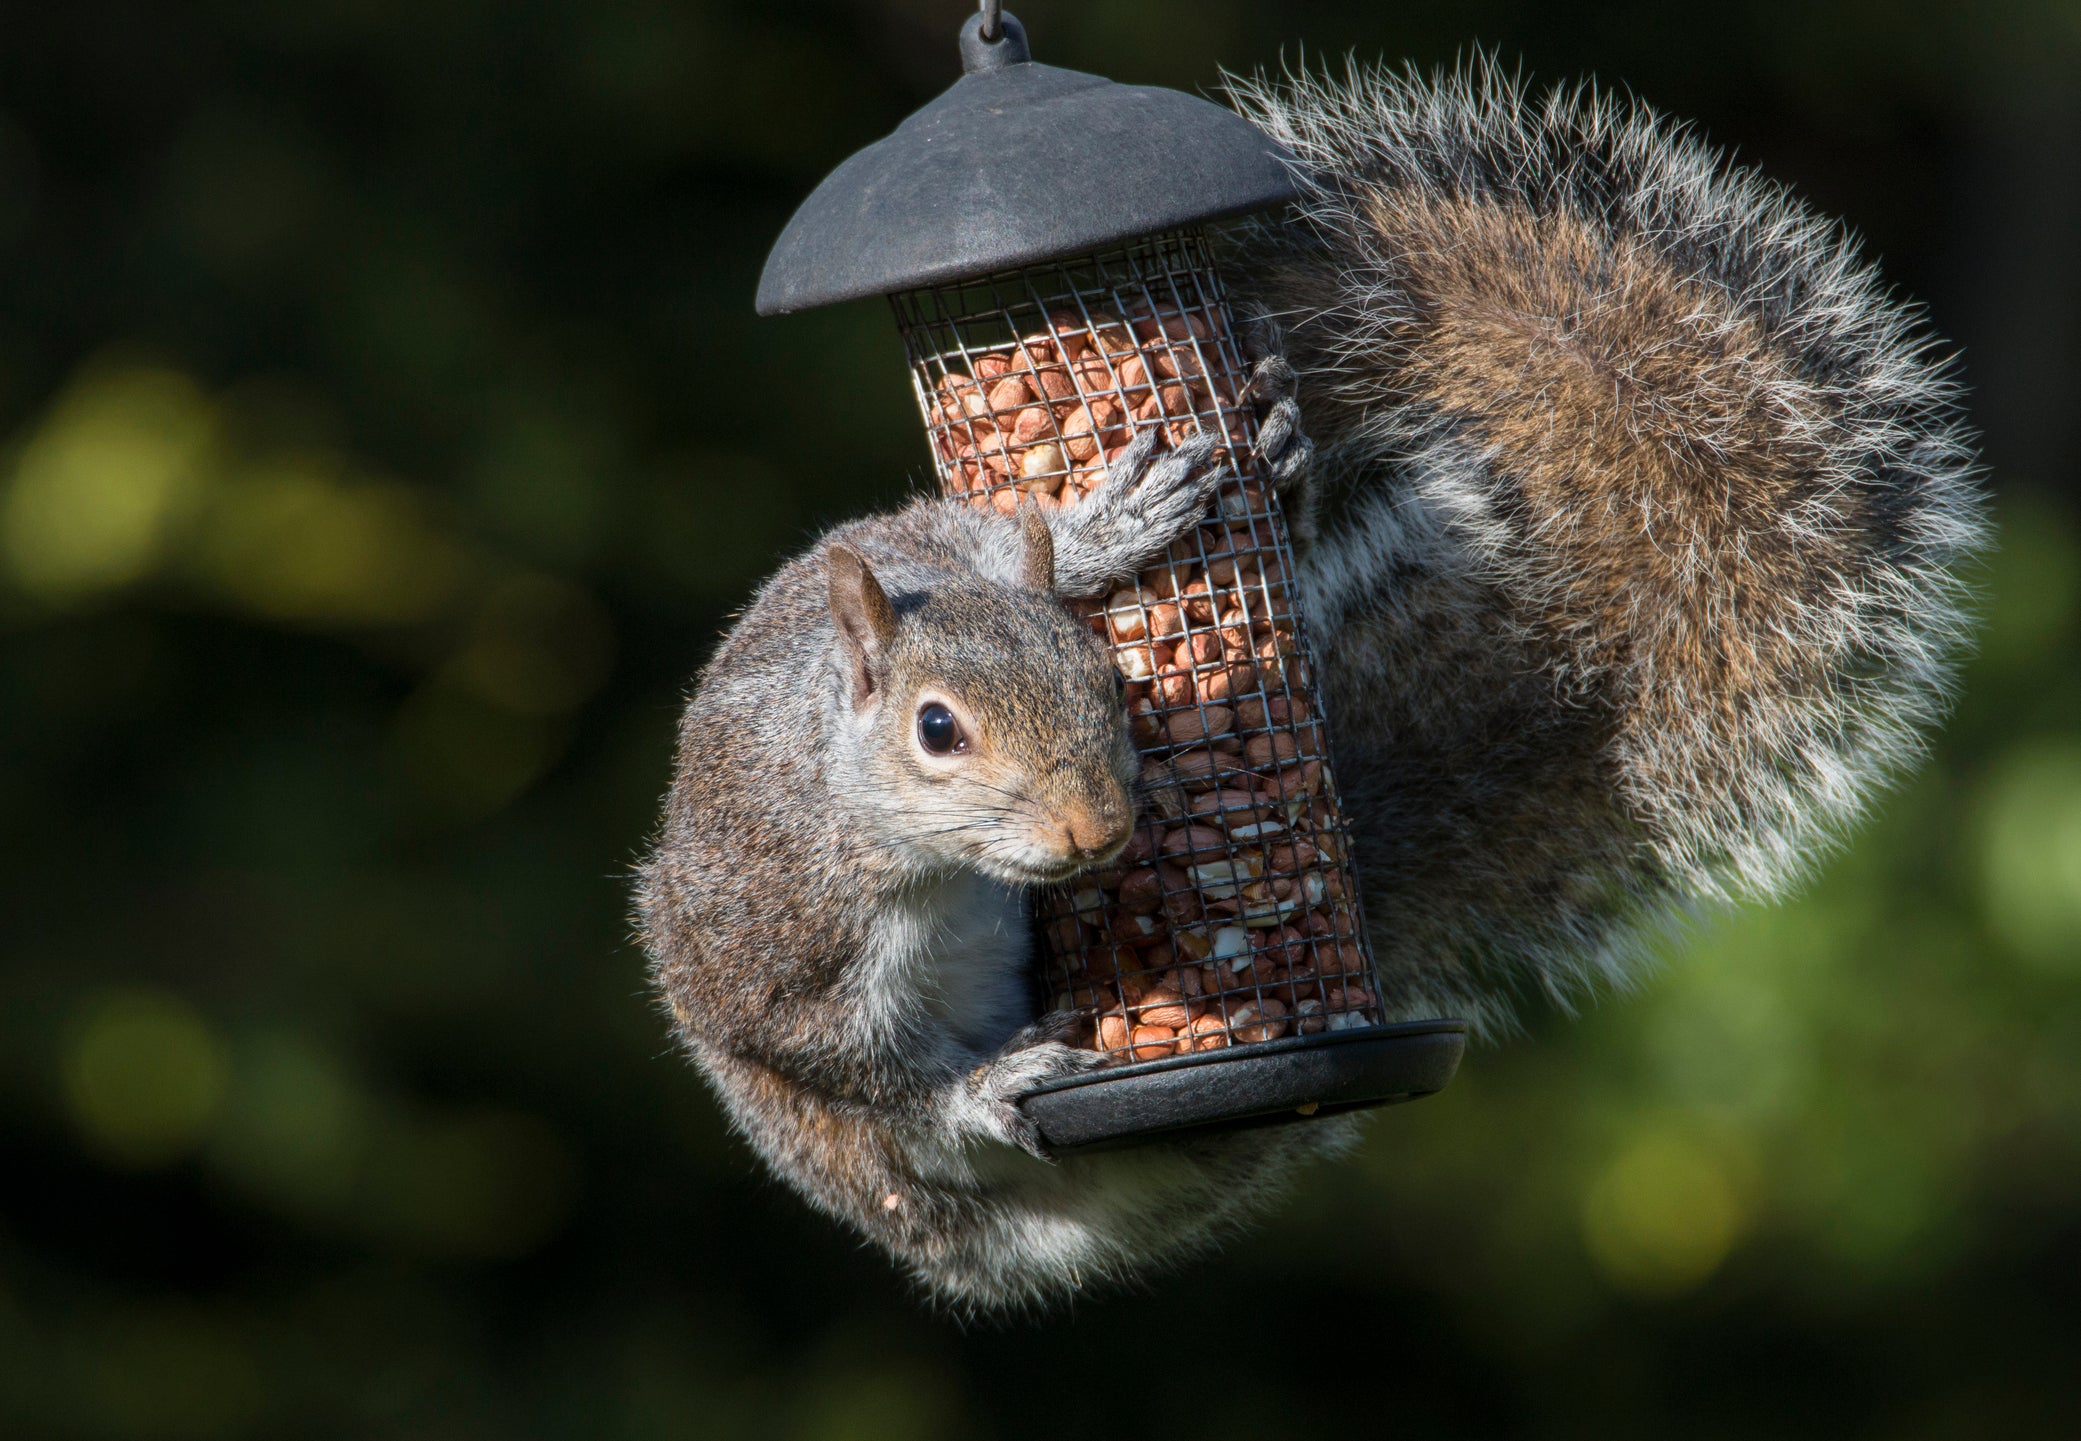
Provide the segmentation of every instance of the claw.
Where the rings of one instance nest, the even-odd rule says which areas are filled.
[[[1142,430],[1133,437],[1125,451],[1109,469],[1109,473],[1127,477],[1129,486],[1139,484],[1146,475],[1146,469],[1162,433],[1154,428]]]
[[[1207,464],[1217,446],[1214,437],[1205,433],[1195,434],[1158,456],[1156,450],[1163,437],[1161,430],[1151,428],[1138,433],[1112,469],[1120,492],[1138,491],[1156,481],[1159,488]]]
[[[1283,357],[1285,348],[1282,325],[1273,316],[1262,313],[1245,317],[1238,329],[1245,358],[1254,365],[1269,357]]]
[[[1262,463],[1275,464],[1298,434],[1299,407],[1290,397],[1271,404],[1260,425],[1255,454]]]
[[[1040,1160],[1051,1163],[1056,1159],[1044,1143],[1038,1125],[1013,1102],[1004,1105],[1009,1114],[1006,1123],[1007,1138],[1021,1149]]]
[[[1217,448],[1215,438],[1203,432],[1194,435],[1174,447],[1167,458],[1187,470],[1196,470],[1207,463]]]
[[[1268,462],[1268,468],[1275,485],[1283,491],[1289,488],[1309,470],[1313,463],[1315,455],[1315,443],[1304,435],[1298,435],[1286,452],[1275,461]]]
[[[1269,354],[1257,362],[1245,387],[1246,398],[1259,404],[1270,404],[1291,398],[1297,389],[1297,374],[1283,355]]]

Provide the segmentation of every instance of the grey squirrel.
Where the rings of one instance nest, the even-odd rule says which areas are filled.
[[[1274,402],[1260,441],[1288,489],[1303,594],[1389,1013],[1465,1016],[1495,1035],[1526,995],[1564,1002],[1626,974],[1640,934],[1701,901],[1776,893],[1857,814],[1940,712],[1966,628],[1960,568],[1985,540],[1974,458],[1946,365],[1837,229],[1649,113],[1579,89],[1534,102],[1485,64],[1435,80],[1356,67],[1347,79],[1233,85],[1235,103],[1299,158],[1301,214],[1247,223],[1230,236],[1231,288],[1259,334],[1280,337],[1252,382]],[[638,896],[644,938],[682,1038],[744,1136],[811,1202],[875,1240],[947,1302],[985,1309],[1032,1303],[1185,1256],[1265,1203],[1303,1160],[1349,1142],[1348,1118],[1046,1161],[1010,1099],[1039,1081],[1090,1064],[1026,998],[1030,942],[1016,887],[1103,861],[1125,837],[1131,761],[1109,664],[1054,596],[1096,593],[1193,524],[1217,481],[1198,445],[1158,458],[1143,443],[1085,505],[1018,522],[935,500],[839,528],[769,581],[702,674],[681,729],[677,774]]]

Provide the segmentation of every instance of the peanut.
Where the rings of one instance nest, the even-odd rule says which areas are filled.
[[[1152,1024],[1134,1026],[1131,1036],[1131,1056],[1137,1060],[1153,1060],[1172,1054],[1175,1050],[1176,1032],[1170,1027]]]
[[[1172,769],[1188,790],[1210,789],[1223,787],[1234,788],[1248,784],[1251,778],[1241,759],[1207,748],[1187,751],[1172,758]]]
[[[1034,394],[1023,378],[1018,376],[1007,376],[990,387],[987,396],[988,409],[992,412],[1014,412],[1028,405],[1034,400]]]
[[[1164,888],[1161,877],[1153,867],[1145,867],[1130,872],[1123,877],[1117,889],[1117,902],[1128,911],[1136,913],[1151,913],[1161,908]]]
[[[1099,1017],[1096,1030],[1099,1047],[1106,1050],[1124,1050],[1128,1044],[1131,1034],[1125,1017],[1117,1013],[1107,1013]]]
[[[1185,812],[1195,820],[1219,823],[1234,836],[1240,828],[1258,823],[1264,814],[1263,802],[1256,792],[1236,786],[1218,786],[1188,794]]]
[[[1037,332],[1021,339],[1013,356],[1013,369],[1039,369],[1054,359],[1057,353],[1055,337],[1051,332]]]
[[[1238,727],[1246,732],[1278,727],[1297,727],[1308,722],[1310,713],[1304,700],[1282,696],[1249,699],[1240,703],[1236,710]]]
[[[1289,1027],[1286,1017],[1286,1006],[1275,998],[1267,997],[1260,1001],[1247,1003],[1231,1009],[1229,1019],[1229,1032],[1239,1042],[1254,1042],[1275,1039],[1285,1034]]]
[[[1095,434],[1095,422],[1089,411],[1079,410],[1071,415],[1066,423],[1062,426],[1063,448],[1072,459],[1078,462],[1091,461],[1098,453],[1099,443]]]
[[[1248,662],[1228,665],[1201,678],[1198,688],[1201,698],[1211,702],[1226,702],[1235,697],[1240,697],[1256,689],[1259,682],[1256,667]]]
[[[1115,373],[1102,356],[1094,352],[1087,352],[1074,365],[1074,377],[1079,390],[1085,395],[1103,395],[1112,391],[1116,384],[1127,384],[1124,380],[1116,380]]]
[[[1016,412],[1010,426],[1011,440],[1018,445],[1030,445],[1046,435],[1050,435],[1055,431],[1054,417],[1046,405],[1030,404]],[[1015,380],[1002,383],[1013,384]]]
[[[1260,771],[1279,768],[1296,759],[1298,752],[1297,744],[1291,733],[1284,731],[1272,731],[1253,736],[1245,745],[1246,762],[1250,769]]]
[[[1267,851],[1268,869],[1274,873],[1295,874],[1304,872],[1316,863],[1321,853],[1307,841],[1297,839],[1273,845]]]
[[[1188,857],[1204,854],[1210,856],[1225,855],[1227,847],[1223,832],[1204,826],[1194,824],[1180,827],[1166,833],[1160,849],[1165,856]]]
[[[1174,745],[1189,745],[1211,737],[1223,735],[1232,727],[1234,714],[1230,709],[1217,705],[1174,714],[1165,721],[1166,738]]]
[[[1153,859],[1156,853],[1157,835],[1145,826],[1136,828],[1130,835],[1115,864],[1123,867],[1143,864]]]
[[[1114,592],[1107,600],[1103,618],[1115,644],[1120,644],[1141,639],[1146,633],[1147,618],[1144,607],[1153,596],[1136,588],[1124,588]]]
[[[1184,995],[1168,980],[1152,988],[1143,998],[1137,1013],[1138,1020],[1149,1025],[1168,1027],[1174,1031],[1185,1026],[1190,1018]]]
[[[1059,444],[1050,442],[1027,447],[1022,460],[1022,481],[1051,482],[1059,486],[1061,474],[1068,468]],[[1052,488],[1042,484],[1041,489]]]

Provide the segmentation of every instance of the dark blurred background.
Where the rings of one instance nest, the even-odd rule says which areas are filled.
[[[1704,922],[1642,991],[1473,1056],[1446,1095],[1378,1117],[1354,1158],[1310,1173],[1271,1222],[1180,1275],[1046,1323],[965,1330],[925,1311],[882,1263],[761,1178],[667,1042],[626,930],[626,873],[654,818],[679,692],[750,585],[822,523],[895,501],[929,474],[889,314],[875,303],[764,323],[750,309],[763,251],[816,179],[954,78],[954,0],[206,0],[43,3],[0,6],[0,1123],[0,1433],[10,1437],[1056,1437],[1074,1434],[1952,1438],[2081,1435],[2081,545],[2075,460],[2081,356],[2081,3],[1635,5],[1023,2],[1039,58],[1148,83],[1210,89],[1222,71],[1355,54],[1436,64],[1482,42],[1543,82],[1595,75],[1682,116],[1853,225],[1963,351],[2000,508],[1982,649],[1935,757],[1792,905]]]

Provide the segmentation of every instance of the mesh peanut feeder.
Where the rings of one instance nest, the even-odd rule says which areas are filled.
[[[1211,518],[1138,578],[1082,612],[1114,650],[1143,767],[1139,827],[1113,865],[1037,897],[1037,1003],[1089,1017],[1081,1043],[1106,1052],[1110,1065],[1021,1101],[1058,1151],[1189,1129],[1295,1120],[1429,1094],[1451,1078],[1465,1033],[1456,1021],[1383,1023],[1279,500],[1254,465],[1255,418],[1243,392],[1249,372],[1201,226],[1292,199],[1292,181],[1271,140],[1231,112],[1202,99],[1031,63],[1020,23],[987,7],[962,30],[965,77],[890,135],[841,164],[799,208],[770,255],[757,296],[761,314],[785,313],[876,294],[892,298],[942,486],[979,507],[1075,506],[1143,430],[1162,431],[1161,445],[1208,433],[1234,475]]]

